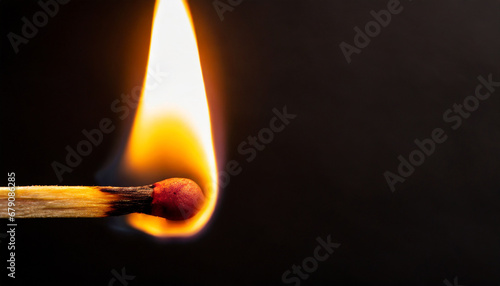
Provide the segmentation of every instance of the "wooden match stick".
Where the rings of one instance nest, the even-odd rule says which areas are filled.
[[[128,214],[139,212],[161,217],[171,220],[185,220],[195,215],[203,205],[204,197],[202,190],[193,180],[182,178],[171,178],[150,185],[135,187],[111,187],[89,186],[24,186],[15,188],[15,206],[11,207],[15,210],[15,218],[79,217],[103,217]],[[0,200],[1,204],[8,201],[8,195],[10,188],[0,187]],[[7,207],[0,209],[0,218],[8,218]]]

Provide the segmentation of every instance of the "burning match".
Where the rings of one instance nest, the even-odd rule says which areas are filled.
[[[218,200],[219,185],[215,152],[216,142],[212,135],[224,129],[218,128],[212,129],[209,104],[209,98],[206,93],[195,31],[187,0],[158,0],[155,5],[147,65],[140,96],[133,90],[132,98],[140,100],[134,113],[127,97],[111,103],[110,108],[122,120],[129,115],[134,117],[126,141],[121,142],[113,157],[103,162],[113,162],[99,170],[111,178],[127,178],[128,183],[141,185],[146,182],[154,182],[169,173],[194,180],[176,178],[138,187],[52,186],[24,186],[16,188],[15,201],[8,201],[14,194],[7,188],[0,188],[0,207],[5,210],[11,205],[16,218],[77,217],[102,217],[127,214],[126,221],[133,228],[158,237],[189,237],[197,234],[206,226],[214,213]],[[97,146],[86,134],[83,142],[90,142],[92,148]],[[71,155],[67,150],[65,170],[69,169],[68,159]],[[0,211],[0,218],[7,217],[5,211]],[[55,170],[59,179],[63,171]],[[213,96],[211,102],[218,102],[217,97]],[[107,123],[104,127],[112,125],[106,116]],[[103,129],[99,124],[101,134],[105,133]],[[74,157],[84,155],[77,152]]]
[[[16,211],[16,218],[78,217],[103,217],[121,215],[133,213],[144,213],[172,220],[185,220],[191,218],[202,208],[205,197],[200,187],[193,180],[182,178],[171,178],[149,185],[134,187],[111,187],[89,186],[30,186],[16,187],[15,191]],[[0,200],[8,200],[10,188],[2,187],[0,191]],[[0,212],[0,218],[6,218],[8,213]]]

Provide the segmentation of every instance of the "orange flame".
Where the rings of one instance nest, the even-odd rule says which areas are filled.
[[[184,0],[157,0],[156,5],[148,63],[148,70],[152,67],[166,72],[167,77],[161,80],[146,77],[141,99],[121,165],[121,171],[138,183],[145,184],[172,177],[182,177],[189,178],[197,182],[203,190],[207,199],[201,211],[193,217],[184,221],[173,221],[142,214],[131,214],[127,220],[131,225],[147,233],[158,236],[189,236],[197,233],[206,225],[214,210],[218,194],[216,168],[208,105],[203,80],[195,34],[189,9]]]

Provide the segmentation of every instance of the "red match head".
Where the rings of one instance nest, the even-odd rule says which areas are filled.
[[[171,178],[153,184],[154,188],[152,197],[153,197],[151,214],[155,216],[163,217],[170,220],[184,220],[192,217],[202,208],[205,197],[200,187],[193,180],[182,178]]]

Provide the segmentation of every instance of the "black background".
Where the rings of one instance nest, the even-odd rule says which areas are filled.
[[[189,2],[192,9],[208,96],[219,101],[212,111],[223,123],[217,130],[220,169],[229,160],[238,160],[244,169],[221,193],[218,209],[205,233],[187,242],[162,241],[137,232],[117,230],[114,219],[19,219],[17,231],[17,285],[109,285],[112,268],[136,276],[128,285],[280,285],[283,272],[313,254],[317,237],[330,237],[342,245],[300,285],[445,285],[442,280],[457,277],[460,285],[496,285],[500,284],[499,169],[500,139],[499,91],[486,101],[455,132],[442,119],[443,112],[474,92],[479,75],[493,74],[493,79],[500,80],[500,1],[402,1],[403,11],[348,64],[338,46],[343,40],[353,45],[354,29],[373,19],[369,11],[385,9],[388,1],[244,1],[220,20],[210,0]],[[1,9],[1,167],[5,186],[8,172],[15,171],[18,185],[59,184],[50,163],[64,160],[66,144],[73,146],[82,139],[81,129],[96,128],[103,117],[111,118],[118,128],[70,174],[65,174],[63,185],[97,185],[95,177],[127,130],[129,121],[121,121],[109,108],[112,101],[142,82],[147,58],[154,1],[73,1],[60,7],[59,13],[15,54],[6,36],[10,32],[20,33],[22,16],[30,17],[40,9],[35,1],[0,1]],[[415,147],[413,140],[427,138],[435,127],[444,129],[449,138],[392,194],[382,174],[387,170],[396,172],[399,155],[407,156]],[[249,163],[236,150],[239,143],[268,125],[273,109],[285,106],[298,117]],[[1,285],[16,285],[7,277],[6,239],[1,239]],[[1,220],[0,231],[8,221]]]

